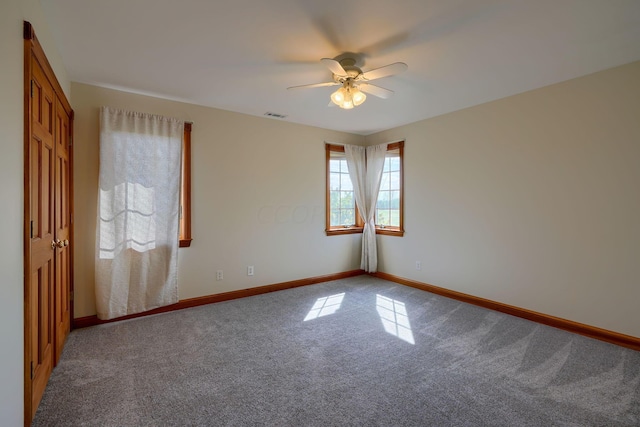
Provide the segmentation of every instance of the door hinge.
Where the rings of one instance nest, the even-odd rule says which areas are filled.
[[[70,135],[69,142],[68,146],[71,147],[73,146],[73,136],[71,136]]]
[[[74,291],[70,291],[69,294],[69,301],[74,301]]]
[[[30,82],[30,96],[33,97],[33,83],[34,83],[32,79]]]
[[[34,220],[30,221],[30,238],[33,238],[33,221]]]
[[[34,378],[34,371],[35,371],[34,367],[34,363],[32,360],[30,367],[30,377],[32,381]]]

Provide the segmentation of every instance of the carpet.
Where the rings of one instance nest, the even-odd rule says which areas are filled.
[[[610,344],[365,275],[74,331],[69,336],[58,367],[54,370],[32,426],[640,426],[640,353]]]

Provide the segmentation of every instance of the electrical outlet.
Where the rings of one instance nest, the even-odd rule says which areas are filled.
[[[421,261],[416,261],[416,262],[415,266],[416,270],[421,270]]]
[[[254,274],[254,266],[248,266],[247,269],[247,275],[249,276],[253,276]]]
[[[216,275],[216,280],[219,281],[223,280],[223,270],[217,270]]]

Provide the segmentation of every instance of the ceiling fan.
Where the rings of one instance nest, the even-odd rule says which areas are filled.
[[[321,83],[311,84],[290,87],[287,89],[309,88],[333,86],[341,85],[341,87],[331,95],[331,102],[329,106],[337,105],[344,109],[350,109],[363,103],[366,98],[366,93],[385,99],[389,98],[394,92],[388,89],[369,83],[370,81],[384,77],[395,75],[405,71],[409,68],[405,63],[399,62],[394,63],[365,72],[356,66],[356,60],[354,57],[341,55],[339,60],[336,59],[324,58],[320,61],[327,66],[333,74],[333,81]]]

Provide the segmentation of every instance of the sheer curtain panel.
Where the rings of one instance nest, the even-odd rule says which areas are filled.
[[[362,242],[361,269],[367,272],[377,272],[377,253],[375,223],[375,210],[388,143],[375,146],[365,147],[345,145],[345,153],[350,177],[353,183],[356,202],[364,223]]]
[[[179,203],[181,172],[181,154],[184,122],[161,116],[102,107],[100,113],[100,155],[99,190],[96,247],[96,301],[98,319],[109,319],[145,311],[162,306],[178,302],[177,277],[177,255],[179,240]]]

